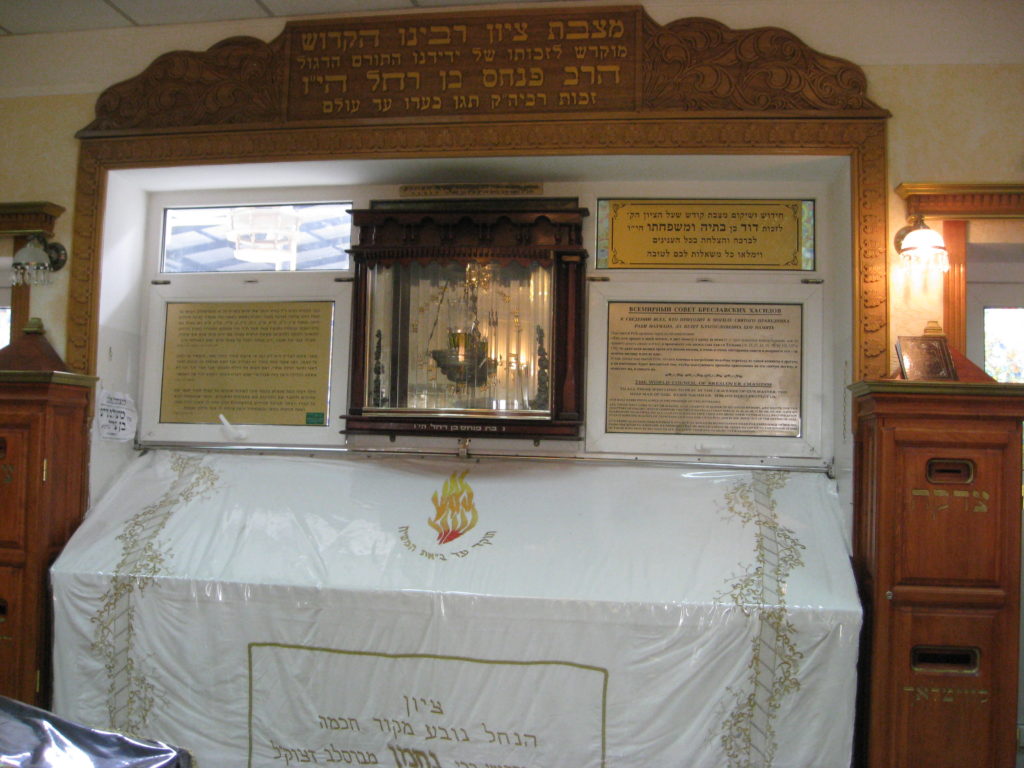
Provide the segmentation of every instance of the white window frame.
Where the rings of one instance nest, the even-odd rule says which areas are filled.
[[[619,183],[609,195],[602,184],[586,202],[596,213],[598,199],[728,200],[732,199],[813,200],[814,206],[815,257],[813,270],[618,269],[590,267],[588,283],[585,452],[588,456],[644,460],[691,461],[701,463],[833,470],[842,447],[838,445],[837,392],[843,359],[832,346],[837,341],[837,318],[825,308],[844,307],[843,299],[833,293],[843,270],[835,259],[848,257],[849,243],[843,239],[844,194],[834,179],[731,181],[690,180]],[[605,432],[607,371],[607,318],[609,301],[651,302],[800,303],[803,307],[801,406],[802,428],[800,438],[702,435],[625,434]],[[596,254],[596,221],[586,244],[591,254]]]
[[[319,202],[335,202],[342,199],[334,189],[283,189],[184,191],[150,195],[147,208],[146,250],[141,365],[141,388],[138,441],[140,445],[239,446],[275,448],[319,448],[344,446],[344,415],[347,408],[352,295],[351,266],[346,270],[316,270],[278,273],[265,271],[194,273],[161,273],[164,209],[179,207],[214,207]],[[277,302],[300,301],[331,301],[334,306],[326,425],[288,426],[257,424],[173,424],[160,422],[160,408],[167,304],[174,302],[250,302],[255,301]]]
[[[591,284],[588,323],[588,367],[591,373],[588,379],[586,449],[590,452],[650,459],[683,455],[705,460],[741,460],[745,463],[805,462],[824,466],[831,435],[823,404],[828,355],[823,331],[824,291],[821,283],[804,281],[797,277],[761,284],[734,281],[702,282],[697,278],[664,277],[660,283],[637,277]],[[618,301],[703,303],[798,304],[802,307],[801,360],[801,435],[796,437],[606,433],[608,305]]]

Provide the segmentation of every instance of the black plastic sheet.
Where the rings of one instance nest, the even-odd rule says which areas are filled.
[[[0,697],[0,767],[5,768],[191,768],[192,762],[187,752],[158,742],[138,740],[123,735],[91,729],[65,720],[45,711],[8,698]]]

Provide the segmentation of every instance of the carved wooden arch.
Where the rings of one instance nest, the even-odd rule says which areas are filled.
[[[98,99],[95,120],[78,134],[82,140],[77,183],[66,358],[73,371],[94,373],[98,314],[100,237],[107,175],[112,170],[141,167],[331,159],[632,154],[791,154],[847,156],[850,160],[854,267],[854,379],[881,377],[888,372],[886,225],[886,111],[866,98],[866,78],[857,65],[813,51],[788,31],[771,27],[736,31],[709,19],[681,19],[662,26],[651,20],[639,6],[471,14],[424,14],[291,23],[269,44],[252,38],[230,38],[203,52],[172,52],[157,58],[141,75],[107,89]],[[335,106],[308,98],[312,57],[302,53],[314,42],[348,47],[377,31],[401,28],[424,45],[447,30],[449,49],[468,62],[481,44],[472,35],[506,36],[499,50],[511,58],[523,49],[538,65],[520,68],[524,82],[586,76],[615,82],[593,99],[566,100],[556,87],[543,105],[524,92],[507,91],[500,108],[466,113],[444,107],[425,119],[411,114],[368,118],[335,113]],[[337,79],[353,75],[356,58],[321,57]],[[543,41],[518,43],[539,27],[547,36]]]

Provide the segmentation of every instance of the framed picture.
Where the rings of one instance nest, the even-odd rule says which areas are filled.
[[[946,337],[939,335],[929,335],[927,336],[899,336],[896,346],[897,356],[902,377],[908,380],[957,380],[957,374],[949,350]]]

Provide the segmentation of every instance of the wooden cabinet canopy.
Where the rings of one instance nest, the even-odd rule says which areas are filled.
[[[372,208],[352,211],[352,223],[360,232],[359,243],[351,248],[352,255],[366,263],[391,258],[403,259],[443,257],[487,261],[499,259],[551,259],[554,248],[564,255],[569,253],[586,256],[582,244],[582,225],[588,209],[579,207],[575,199],[528,199],[416,201],[389,201],[375,204]]]
[[[52,237],[56,220],[66,210],[61,206],[47,202],[27,202],[25,203],[0,203],[0,236],[20,236],[34,234],[42,234]]]
[[[351,212],[360,240],[351,250],[355,266],[352,370],[346,431],[396,434],[576,438],[582,421],[584,259],[581,224],[588,212],[574,199],[531,198],[482,200],[388,201]]]

